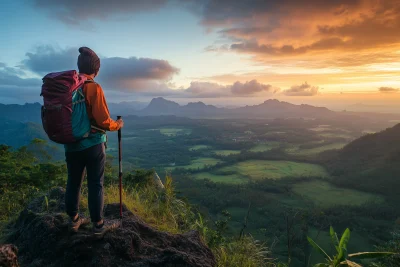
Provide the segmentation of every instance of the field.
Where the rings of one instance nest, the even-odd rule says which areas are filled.
[[[168,170],[172,170],[176,168],[191,169],[201,169],[207,166],[213,166],[217,164],[218,163],[222,162],[221,160],[213,158],[209,158],[203,157],[193,160],[192,160],[190,165],[181,166],[171,167],[165,168]]]
[[[311,128],[310,129],[310,130],[318,132],[328,131],[331,130],[331,126],[329,125],[318,125],[317,127]]]
[[[324,168],[316,164],[300,163],[288,161],[279,161],[257,160],[249,160],[247,161],[239,162],[234,165],[226,167],[219,169],[223,172],[235,173],[239,174],[243,176],[248,176],[255,180],[264,179],[279,179],[285,177],[314,176],[326,177],[328,174]]]
[[[362,133],[365,134],[373,134],[377,132],[373,130],[370,130],[366,129],[368,130],[363,130]]]
[[[296,194],[303,196],[303,197],[312,201],[317,205],[326,208],[331,207],[336,205],[359,206],[366,203],[371,202],[375,202],[382,203],[384,199],[380,196],[350,189],[336,187],[327,182],[323,181],[311,181],[309,182],[303,182],[295,184],[292,189]]]
[[[219,183],[236,184],[240,184],[248,182],[248,179],[237,174],[222,175],[214,174],[207,172],[202,172],[193,175],[193,178],[201,180],[204,179],[208,179],[214,182]]]
[[[161,128],[159,129],[160,133],[164,135],[173,137],[179,135],[187,135],[191,134],[192,129],[182,128],[169,128],[165,127],[167,128]]]
[[[259,144],[249,150],[251,152],[263,152],[268,151],[279,146],[279,143],[275,142],[270,142],[272,143],[260,144]]]
[[[188,149],[191,151],[195,151],[209,149],[211,148],[211,146],[205,145],[194,145],[196,146],[192,146]]]
[[[345,143],[332,143],[334,144],[324,145],[318,147],[307,149],[301,149],[298,147],[291,148],[286,150],[289,154],[298,155],[311,155],[318,154],[324,151],[336,149],[341,149],[347,144]]]
[[[213,151],[216,155],[220,156],[224,156],[235,155],[240,153],[240,150],[215,150]]]
[[[338,138],[351,139],[354,137],[349,134],[341,133],[322,133],[318,134],[322,137],[329,138]]]

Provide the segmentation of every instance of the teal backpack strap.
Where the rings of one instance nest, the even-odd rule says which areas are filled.
[[[104,133],[106,133],[106,131],[104,131],[104,130],[100,128],[95,126],[93,122],[93,120],[91,120],[91,126],[92,130],[98,131]],[[91,79],[89,79],[85,81],[84,84],[85,85],[89,83],[96,83]],[[84,85],[82,88],[82,95],[83,93],[83,89]],[[84,95],[83,94],[84,99],[86,99]]]
[[[91,122],[91,126],[92,132],[99,132],[105,135],[106,137],[106,142],[104,143],[105,147],[106,148],[107,148],[107,144],[108,140],[107,132],[105,130],[98,127],[97,127],[93,121],[92,119]],[[94,80],[90,79],[89,79],[84,82],[84,85],[88,83],[93,83],[97,84]]]

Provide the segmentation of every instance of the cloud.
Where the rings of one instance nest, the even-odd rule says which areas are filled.
[[[256,42],[252,41],[248,41],[250,42],[244,42],[232,44],[230,47],[231,50],[235,50],[241,52],[253,53],[258,54],[267,54],[271,55],[288,54],[295,54],[302,53],[306,52],[306,49],[302,48],[297,48],[296,50],[293,46],[289,45],[285,45],[280,47],[274,47],[273,45],[269,44],[265,45],[261,45]]]
[[[384,93],[395,93],[400,91],[400,89],[398,89],[390,87],[381,87],[377,90],[379,90],[379,92]]]
[[[260,83],[256,80],[252,80],[243,83],[239,81],[234,82],[232,85],[221,85],[217,83],[205,82],[193,81],[187,89],[181,90],[182,95],[187,97],[202,98],[231,97],[241,97],[263,95],[271,95],[277,92],[279,89],[272,86],[268,84],[264,84]]]
[[[0,63],[0,98],[2,103],[20,103],[21,101],[28,102],[35,102],[39,100],[40,93],[42,81],[36,78],[24,78],[25,73],[21,70],[17,68],[9,67],[4,63]]]
[[[130,57],[126,58],[116,57],[109,58],[103,57],[101,61],[100,73],[96,79],[102,86],[105,91],[115,91],[130,94],[135,93],[139,93],[143,95],[165,96],[176,93],[165,84],[176,74],[179,73],[179,69],[171,65],[168,61],[156,59]],[[0,63],[0,81],[1,99],[9,101],[19,102],[23,99],[35,101],[40,100],[39,94],[42,82],[40,78],[32,78],[32,73],[42,77],[50,72],[54,72],[73,69],[77,69],[77,58],[79,53],[77,48],[72,48],[62,49],[51,46],[39,46],[30,52],[26,53],[26,57],[18,67],[8,67],[5,63]]]
[[[17,68],[9,67],[8,68],[6,64],[2,63],[0,65],[0,86],[12,88],[15,87],[33,87],[37,86],[40,88],[41,84],[41,80],[36,78],[28,78],[20,77],[26,74],[21,70]]]
[[[136,13],[153,11],[170,4],[189,10],[200,17],[204,25],[224,25],[237,21],[248,19],[256,16],[277,14],[281,16],[291,10],[301,9],[310,11],[332,9],[337,14],[343,14],[347,9],[360,3],[360,0],[343,0],[329,1],[307,0],[298,1],[296,0],[287,0],[283,4],[274,0],[252,0],[246,1],[216,0],[154,0],[150,1],[146,0],[120,0],[108,1],[88,0],[84,1],[76,0],[33,0],[34,6],[42,9],[48,12],[52,18],[60,20],[65,23],[78,25],[89,20],[103,20],[118,16],[131,15]]]
[[[300,1],[296,0],[287,0],[283,2],[279,2],[274,0],[259,0],[237,1],[233,2],[230,0],[217,0],[213,1],[207,0],[182,0],[182,2],[189,3],[185,6],[191,9],[192,12],[201,16],[204,24],[212,24],[221,25],[251,18],[260,15],[274,15],[272,14],[284,15],[289,10],[307,9],[311,11],[319,10],[332,9],[336,10],[339,8],[346,9],[359,4],[362,1],[356,0],[319,1],[317,0],[304,0]]]
[[[79,54],[78,48],[70,48],[64,49],[56,48],[50,45],[44,45],[42,46],[37,46],[33,52],[28,52],[24,55],[28,57],[21,62],[21,67],[27,69],[40,75],[44,75],[50,72],[54,72],[66,70],[77,69],[77,58]]]
[[[118,16],[127,16],[145,11],[149,11],[156,10],[164,5],[169,1],[165,0],[154,0],[150,1],[146,0],[117,0],[109,1],[87,0],[83,1],[79,0],[70,0],[66,1],[62,0],[34,0],[34,6],[42,9],[48,12],[49,16],[53,18],[61,21],[66,24],[73,25],[81,25],[86,23],[91,20],[103,20]]]
[[[400,26],[400,1],[387,0],[373,1],[366,0],[332,1],[305,0],[299,1],[295,0],[281,1],[268,0],[262,1],[254,0],[233,2],[228,0],[218,0],[214,1],[197,1],[192,7],[192,12],[200,17],[203,25],[209,29],[214,30],[220,35],[220,41],[205,48],[206,52],[223,53],[235,53],[251,55],[251,59],[257,63],[278,69],[294,67],[302,69],[340,68],[345,72],[352,72],[360,76],[361,69],[354,68],[373,64],[397,62],[400,48],[400,37],[398,33]]]
[[[99,74],[96,79],[102,84],[105,90],[113,90],[130,91],[145,90],[153,86],[158,82],[162,83],[171,79],[174,75],[179,73],[179,69],[171,65],[168,61],[156,59],[130,57],[126,58],[118,57],[103,57],[101,60],[101,66]],[[77,58],[79,54],[78,48],[72,48],[62,49],[51,46],[39,46],[32,52],[26,53],[26,59],[22,61],[22,67],[40,75],[45,75],[46,73],[73,69],[77,69]]]
[[[319,88],[314,86],[309,85],[306,81],[304,84],[291,86],[291,88],[283,91],[283,94],[287,96],[313,96],[318,94],[319,90]]]
[[[189,87],[185,88],[173,89],[168,86],[168,83],[147,83],[145,89],[132,92],[124,91],[109,91],[109,94],[114,95],[125,95],[128,97],[136,96],[145,97],[162,97],[185,98],[189,99],[194,98],[216,98],[233,97],[235,98],[255,96],[270,96],[276,93],[279,89],[270,85],[267,85],[259,83],[255,80],[242,83],[238,81],[229,85],[224,85],[210,82],[194,81],[190,83]]]
[[[121,98],[121,96],[165,97],[190,98],[208,98],[231,97],[264,96],[275,94],[279,89],[269,84],[261,83],[254,79],[244,82],[236,81],[228,85],[224,85],[216,83],[199,81],[192,81],[188,88],[173,89],[170,82],[173,76],[179,73],[179,69],[171,65],[168,61],[156,59],[130,57],[126,58],[116,57],[102,57],[99,75],[96,79],[102,86],[106,93]],[[26,54],[26,57],[18,67],[9,67],[3,63],[0,63],[0,86],[2,99],[7,98],[18,99],[18,95],[24,95],[35,101],[39,100],[39,94],[42,82],[40,78],[32,78],[27,75],[28,72],[33,73],[42,77],[48,73],[72,69],[76,69],[76,62],[78,54],[78,48],[72,48],[62,49],[51,46],[41,46]],[[13,91],[6,91],[11,88]]]
[[[213,98],[236,97],[263,96],[270,96],[276,93],[279,89],[270,85],[260,83],[255,80],[251,80],[243,83],[237,81],[229,85],[223,85],[218,83],[198,81],[192,81],[188,88],[172,89],[166,84],[155,84],[146,90],[137,91],[135,92],[143,96],[160,97],[158,96],[181,98]]]
[[[221,85],[216,83],[206,82],[192,81],[190,85],[187,89],[181,90],[180,91],[181,95],[186,97],[203,98],[211,98],[224,97],[230,95],[230,91],[229,87]]]
[[[216,30],[224,42],[218,46],[210,44],[205,50],[211,52],[228,52],[243,53],[253,55],[256,61],[269,60],[273,57],[281,58],[292,57],[302,57],[301,60],[318,61],[314,64],[329,66],[337,62],[337,66],[355,64],[361,60],[342,62],[343,53],[351,53],[363,51],[370,52],[376,52],[379,47],[379,52],[396,51],[400,46],[400,36],[398,32],[400,25],[400,1],[386,0],[375,1],[365,0],[339,0],[331,1],[309,0],[288,0],[284,1],[264,0],[233,1],[229,0],[156,0],[152,1],[142,0],[133,1],[129,0],[102,1],[92,0],[81,1],[77,0],[64,1],[60,0],[34,0],[35,6],[48,12],[54,18],[68,24],[85,25],[91,22],[123,17],[127,17],[140,12],[151,12],[167,5],[187,10],[199,17],[202,25],[211,31]],[[326,52],[334,52],[327,56]],[[309,59],[311,53],[313,57]]]
[[[391,57],[378,58],[373,55],[378,53],[393,54],[400,49],[400,36],[398,32],[400,25],[400,1],[387,0],[375,1],[364,0],[340,1],[328,1],[308,0],[300,1],[290,0],[282,2],[269,0],[261,1],[235,1],[235,5],[230,1],[197,1],[193,8],[193,12],[200,16],[202,22],[207,28],[216,30],[224,42],[218,46],[210,45],[205,50],[209,52],[232,52],[253,55],[253,60],[267,64],[276,57],[285,61],[295,57],[297,62],[308,61],[302,66],[307,68],[311,65],[321,65],[325,67],[338,66],[356,66],[378,62],[391,62]],[[363,56],[372,60],[363,60]]]
[[[102,65],[99,76],[99,80],[101,83],[110,87],[116,87],[117,89],[129,91],[142,90],[147,89],[144,87],[149,87],[149,82],[165,82],[170,80],[174,75],[179,73],[179,69],[171,65],[168,61],[148,58],[138,58],[134,57],[126,58],[114,57],[112,58],[106,58],[102,60]]]
[[[378,2],[365,0],[343,1],[329,1],[307,0],[302,1],[288,0],[283,3],[272,0],[260,1],[244,1],[229,5],[230,1],[218,1],[199,1],[200,14],[204,24],[224,29],[218,31],[226,37],[239,38],[245,40],[258,40],[263,44],[268,45],[265,40],[272,41],[271,45],[276,46],[272,43],[284,37],[287,44],[297,48],[304,45],[297,45],[301,42],[314,43],[326,38],[343,37],[354,37],[374,39],[378,36],[384,36],[388,38],[399,38],[393,34],[397,31],[400,20],[398,12],[400,8],[400,1],[384,0]],[[302,36],[302,32],[310,32],[313,41],[303,38],[303,40],[296,38]]]
[[[269,85],[262,84],[258,82],[256,81],[258,80],[251,80],[251,81],[243,83],[242,83],[238,81],[234,83],[231,87],[231,92],[235,95],[250,95],[261,92],[270,92],[274,90],[272,86],[268,84]]]
[[[205,97],[203,98],[230,96],[247,96],[265,93],[275,93],[278,89],[268,84],[263,84],[256,81],[258,80],[251,80],[244,83],[237,81],[231,85],[226,86],[214,83],[193,81],[188,88],[180,90],[174,90],[169,88],[167,84],[174,76],[179,73],[179,69],[171,65],[168,61],[156,59],[130,57],[126,58],[118,57],[101,58],[101,66],[99,75],[96,79],[102,86],[106,90],[114,90],[124,92],[136,92],[143,95],[160,96],[169,96],[174,95],[186,97]],[[21,67],[31,71],[40,75],[45,75],[46,73],[71,69],[76,69],[76,62],[78,54],[78,48],[61,49],[50,46],[41,46],[36,48],[33,52],[26,53],[26,59],[22,61]]]

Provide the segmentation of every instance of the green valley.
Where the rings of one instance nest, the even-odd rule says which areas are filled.
[[[161,177],[172,176],[179,196],[189,202],[208,220],[226,224],[224,231],[227,236],[234,238],[244,231],[269,246],[273,255],[281,262],[287,261],[287,236],[293,234],[287,230],[287,223],[293,221],[292,230],[296,237],[292,250],[291,267],[300,267],[309,258],[312,263],[323,260],[312,253],[305,236],[310,235],[324,247],[329,245],[327,235],[330,224],[340,231],[350,226],[354,237],[352,251],[370,250],[391,238],[390,231],[395,229],[394,222],[400,218],[400,211],[396,203],[400,200],[397,194],[398,182],[392,179],[398,172],[397,165],[388,164],[397,160],[397,146],[385,141],[394,139],[398,126],[388,133],[380,133],[372,124],[355,127],[352,123],[332,121],[328,124],[321,120],[315,120],[294,118],[266,120],[258,119],[193,119],[171,116],[145,118],[133,116],[125,118],[126,125],[122,131],[123,165],[127,174],[138,169],[154,169]],[[116,133],[108,133],[108,154],[109,163],[114,164],[118,154]],[[364,135],[365,128],[373,129],[377,134]],[[369,142],[377,145],[371,150],[367,150]],[[386,229],[379,232],[373,229]],[[56,145],[60,152],[62,147]]]

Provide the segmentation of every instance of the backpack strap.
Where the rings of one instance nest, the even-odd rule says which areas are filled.
[[[87,79],[84,83],[84,85],[90,83],[97,83],[95,81],[91,79]]]
[[[93,119],[92,121],[91,119],[91,124],[92,132],[100,132],[104,134],[106,134],[106,131],[94,125]],[[94,80],[90,79],[89,79],[84,82],[84,85],[91,83],[93,83],[97,84]],[[85,98],[84,94],[83,97]],[[83,94],[83,89],[82,92]]]
[[[106,149],[107,147],[108,139],[107,132],[104,130],[94,125],[95,123],[92,119],[91,121],[91,132],[94,133],[99,132],[103,134],[105,134],[106,138],[106,142],[104,144]],[[84,85],[88,84],[89,83],[93,83],[98,84],[92,79],[87,79],[84,83]],[[83,89],[84,86],[82,87],[82,91],[84,94]],[[85,96],[84,97],[85,99]]]
[[[97,131],[104,133],[106,133],[106,131],[100,128],[93,125],[91,125],[91,128]]]

